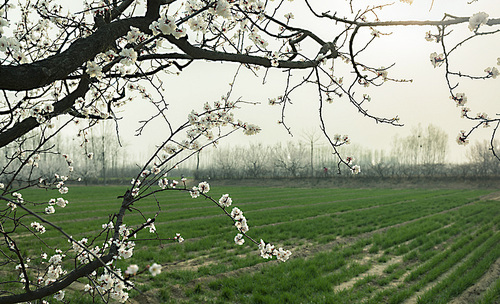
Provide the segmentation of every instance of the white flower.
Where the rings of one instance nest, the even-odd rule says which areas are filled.
[[[117,54],[112,50],[108,50],[104,55],[104,59],[106,62],[110,62],[114,60],[117,56]]]
[[[242,234],[237,234],[234,239],[234,240],[237,245],[243,245],[243,244],[245,241]]]
[[[468,138],[467,140],[467,135],[466,135],[464,130],[461,130],[459,134],[456,139],[457,143],[460,145],[464,145],[464,146],[468,144],[469,142]]]
[[[215,7],[215,13],[220,16],[227,19],[230,19],[231,17],[230,5],[227,0],[218,0]]]
[[[205,181],[200,183],[199,182],[198,188],[201,193],[208,193],[210,189],[210,188],[209,184]]]
[[[292,254],[290,250],[284,250],[283,248],[279,248],[279,249],[276,255],[278,260],[284,262],[289,259],[289,258],[291,255]]]
[[[200,193],[197,187],[193,187],[191,191],[190,189],[190,194],[192,198],[196,198],[199,197]]]
[[[188,24],[191,29],[192,30],[196,32],[197,31],[204,33],[206,32],[207,28],[207,24],[204,19],[199,17],[194,17],[196,18],[191,18],[188,20]]]
[[[463,107],[461,110],[461,118],[463,118],[467,116],[468,114],[469,111],[470,113],[470,108],[466,107]]]
[[[480,26],[487,23],[489,15],[487,13],[483,12],[479,12],[470,17],[469,22],[468,29],[469,27],[470,31],[474,31],[478,30]]]
[[[241,210],[239,208],[235,207],[234,207],[231,212],[231,217],[235,220],[239,220],[243,214]]]
[[[467,102],[467,96],[466,98],[465,93],[456,93],[455,96],[451,96],[450,98],[454,100],[456,102],[456,106],[464,106]]]
[[[153,222],[150,218],[148,218],[147,223],[150,223],[144,227],[147,228],[149,228],[149,232],[151,233],[155,233],[156,232],[156,228],[154,224],[154,220]]]
[[[41,233],[39,234],[43,234],[46,230],[44,226],[37,222],[33,222],[32,221],[31,226],[35,231]]]
[[[151,170],[152,173],[156,175],[160,173],[161,171],[161,169],[155,166],[153,166],[153,168]]]
[[[232,204],[232,200],[229,196],[229,194],[224,194],[219,200],[219,205],[223,207],[228,207]]]
[[[130,275],[134,275],[138,272],[139,268],[138,265],[134,264],[130,265],[129,265],[126,270],[125,273]]]
[[[98,78],[98,79],[102,78],[103,74],[102,73],[102,68],[96,62],[92,61],[87,61],[87,65],[86,72],[92,78]]]
[[[125,249],[124,246],[123,246],[118,249],[119,256],[125,259],[132,257],[133,253],[133,248]]]
[[[378,30],[374,29],[372,29],[371,35],[374,37],[380,37],[380,32]]]
[[[162,266],[157,264],[158,263],[154,263],[154,264],[150,266],[149,270],[153,277],[154,276],[155,276],[161,273]]]
[[[261,238],[260,244],[258,246],[260,251],[261,257],[267,259],[271,258],[274,250],[274,246],[270,244],[266,244]]]
[[[60,207],[63,208],[68,204],[68,201],[63,199],[64,198],[57,198],[56,204]]]
[[[176,240],[180,243],[181,243],[185,240],[184,239],[179,233],[176,233],[176,237],[175,235],[174,240]]]
[[[139,40],[142,39],[142,35],[143,36],[139,29],[132,26],[131,25],[130,30],[127,34],[127,42],[131,43],[135,43],[139,38]]]
[[[434,41],[435,39],[435,38],[431,33],[429,30],[428,32],[426,32],[425,40],[426,39],[428,41]]]
[[[130,48],[125,48],[118,54],[123,57],[120,61],[120,63],[126,66],[129,66],[134,64],[137,58],[137,54],[134,49]]]
[[[50,258],[48,262],[50,263],[48,264],[57,264],[61,263],[63,256],[59,255],[61,254],[57,254],[55,255],[54,255]]]
[[[354,165],[356,166],[353,166],[351,170],[353,174],[358,174],[361,170],[360,171],[360,166],[358,165]]]
[[[102,281],[101,286],[104,290],[108,290],[112,288],[114,284],[114,281],[109,274],[104,274],[100,276],[99,281]]]
[[[500,74],[499,70],[495,67],[488,67],[488,68],[484,70],[484,71],[488,73],[488,76],[493,77],[491,78],[496,79]]]
[[[65,293],[65,291],[61,290],[60,291],[55,294],[54,293],[54,298],[59,301],[62,301],[64,297]]]
[[[6,52],[9,45],[7,38],[5,36],[1,36],[3,37],[0,37],[0,52]]]
[[[2,183],[0,183],[0,189],[4,189],[5,185]]]
[[[60,189],[59,187],[59,192],[62,194],[66,194],[68,192],[68,188],[66,187],[61,187]]]
[[[245,124],[245,129],[243,133],[246,135],[253,135],[259,133],[261,130],[261,128],[255,125],[251,124]]]
[[[45,208],[45,213],[47,214],[51,214],[55,213],[55,208],[53,206],[49,206]]]
[[[430,60],[431,62],[434,67],[435,68],[441,65],[444,60],[444,54],[439,54],[439,55],[435,52],[434,52],[430,54]]]

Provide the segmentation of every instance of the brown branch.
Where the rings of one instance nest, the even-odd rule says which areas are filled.
[[[126,35],[132,25],[144,31],[149,32],[149,24],[154,20],[146,17],[135,17],[103,25],[87,38],[82,38],[75,41],[64,52],[33,63],[16,66],[8,65],[0,65],[0,89],[16,91],[28,90],[45,86],[50,84],[55,81],[65,79],[70,74],[74,72],[86,62],[94,59],[97,54],[104,52],[111,48],[119,37]]]
[[[272,67],[271,62],[268,58],[251,55],[232,53],[227,53],[208,50],[196,47],[189,43],[189,41],[185,38],[177,39],[172,36],[165,36],[168,41],[176,46],[192,59],[201,59],[213,61],[233,62],[245,64],[251,64],[266,67]],[[279,68],[304,69],[311,68],[318,65],[318,61],[285,61],[279,60]]]
[[[360,22],[337,17],[333,15],[327,13],[323,13],[322,16],[336,21],[344,23],[358,26],[363,27],[391,26],[445,26],[458,24],[462,23],[469,22],[470,17],[453,17],[452,19],[440,20],[426,20],[418,21],[420,20],[397,21],[373,22]],[[491,26],[500,24],[500,18],[494,18],[488,20],[487,25]]]
[[[66,113],[73,105],[75,100],[79,97],[84,97],[89,88],[90,80],[87,78],[83,78],[80,82],[77,88],[71,93],[59,101],[53,104],[54,110],[47,118],[51,118]],[[20,137],[39,126],[40,124],[35,117],[29,117],[20,122],[17,123],[9,129],[1,133],[0,134],[0,148],[5,146],[16,139]]]

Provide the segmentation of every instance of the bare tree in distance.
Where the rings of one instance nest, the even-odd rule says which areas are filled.
[[[491,153],[491,147],[493,146],[496,151],[500,146],[500,142],[496,140],[492,142],[487,141],[477,142],[470,145],[466,155],[472,167],[468,170],[474,171],[475,175],[481,176],[485,176],[494,175],[498,174],[500,170],[500,164],[496,158],[494,154]]]
[[[432,124],[430,124],[425,128],[420,124],[413,128],[410,135],[405,137],[395,136],[394,141],[392,154],[397,155],[397,159],[402,163],[412,165],[424,165],[441,164],[445,163],[448,143],[448,136],[442,129]]]
[[[314,177],[315,173],[314,164],[314,146],[324,137],[317,133],[315,129],[312,129],[307,131],[303,131],[302,137],[305,142],[309,145],[310,155],[310,177]]]
[[[315,2],[304,0],[306,11],[298,11],[296,4],[281,0],[265,2],[250,0],[146,0],[86,1],[30,0],[20,1],[16,7],[12,0],[3,0],[0,5],[0,147],[4,156],[0,173],[0,199],[5,203],[0,209],[0,240],[1,272],[19,271],[18,281],[0,283],[0,303],[26,302],[53,296],[59,300],[64,299],[64,290],[73,282],[82,278],[89,284],[87,294],[105,300],[127,301],[132,277],[141,272],[134,267],[123,272],[113,266],[117,258],[130,259],[135,245],[129,238],[139,233],[155,232],[154,222],[160,211],[140,225],[127,226],[125,211],[133,210],[141,199],[154,197],[157,192],[180,191],[194,197],[204,197],[220,209],[237,229],[235,244],[242,245],[245,238],[256,244],[262,257],[287,260],[291,252],[249,237],[245,216],[237,207],[230,210],[231,197],[223,195],[219,200],[208,195],[209,185],[203,181],[193,188],[188,188],[184,180],[174,181],[165,176],[181,162],[237,131],[250,135],[260,132],[260,127],[234,118],[233,110],[255,102],[233,96],[233,87],[239,85],[239,71],[245,68],[259,76],[259,69],[283,71],[287,85],[280,97],[270,97],[269,103],[282,107],[281,125],[291,133],[285,113],[295,91],[304,86],[315,87],[320,128],[334,155],[338,156],[338,167],[344,166],[356,174],[361,168],[339,153],[338,148],[351,142],[349,136],[329,134],[324,109],[334,99],[345,99],[363,116],[378,123],[400,126],[399,118],[372,114],[365,107],[372,97],[355,92],[368,86],[379,87],[388,82],[406,82],[389,76],[390,68],[366,58],[374,41],[384,38],[386,29],[396,30],[403,26],[424,26],[430,29],[425,38],[443,51],[430,54],[431,64],[443,70],[451,98],[461,110],[462,116],[475,124],[472,128],[460,132],[456,142],[466,144],[479,126],[492,125],[492,143],[500,122],[500,118],[481,113],[475,117],[465,105],[467,98],[456,79],[483,80],[497,77],[500,71],[494,66],[487,67],[481,75],[462,72],[459,63],[453,63],[455,51],[472,41],[494,38],[499,31],[500,19],[472,10],[469,16],[458,17],[447,13],[441,20],[420,21],[402,20],[380,21],[376,13],[389,4],[381,1],[358,10],[355,0]],[[58,133],[77,122],[82,154],[91,159],[96,156],[88,143],[89,132],[100,120],[119,120],[118,109],[135,99],[141,100],[157,110],[149,119],[140,121],[137,135],[153,132],[159,138],[156,150],[142,164],[127,191],[118,195],[121,201],[110,222],[103,225],[98,235],[106,236],[96,249],[86,242],[93,237],[76,240],[50,221],[50,215],[70,203],[62,197],[69,191],[66,181],[71,178],[74,167],[72,156],[55,150],[51,142]],[[220,88],[226,93],[218,100],[202,101],[196,109],[186,109],[184,122],[174,124],[171,118],[181,114],[169,112],[168,93],[164,88],[169,76],[181,73],[201,61],[231,63],[241,66],[229,87]],[[68,167],[53,176],[43,176],[39,170],[43,154],[56,153]],[[54,230],[69,241],[69,247],[60,252],[47,247],[42,237],[46,229]],[[48,263],[34,265],[40,258],[17,246],[28,236],[48,253]],[[23,190],[36,187],[55,191],[54,198],[48,201],[29,201],[23,197]],[[449,35],[460,32],[463,37],[459,42],[449,42]],[[148,129],[154,120],[162,122],[162,131]],[[161,272],[161,265],[154,264],[148,269],[153,276]],[[306,13],[318,22],[293,17]],[[336,73],[339,64],[350,71],[344,75]],[[172,233],[171,241],[182,241],[182,236]],[[404,0],[394,5],[410,5],[412,0]],[[322,31],[326,22],[332,27],[326,32]],[[293,77],[295,71],[301,71],[298,79]]]

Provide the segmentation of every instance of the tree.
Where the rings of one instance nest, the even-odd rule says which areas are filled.
[[[309,144],[310,148],[310,176],[313,177],[315,176],[314,163],[314,145],[322,138],[320,134],[316,134],[315,130],[304,131],[302,137],[306,144]]]
[[[451,98],[461,108],[463,116],[476,124],[470,130],[460,132],[457,141],[465,145],[478,126],[494,125],[492,137],[500,124],[500,118],[491,118],[483,113],[472,117],[465,105],[467,98],[454,79],[490,79],[499,76],[497,67],[488,67],[481,76],[456,72],[452,62],[455,51],[471,41],[488,38],[499,31],[500,19],[495,19],[482,12],[463,17],[448,15],[438,21],[379,21],[376,13],[386,5],[373,4],[359,11],[355,10],[356,1],[300,2],[306,6],[300,9],[284,0],[265,2],[250,0],[145,0],[82,1],[24,0],[16,8],[10,0],[5,0],[0,5],[0,146],[4,159],[0,173],[0,199],[7,204],[0,211],[1,254],[6,262],[1,267],[9,271],[19,264],[19,282],[14,290],[1,290],[0,303],[33,301],[55,294],[58,299],[63,297],[63,289],[78,278],[87,277],[99,290],[95,295],[124,301],[128,297],[125,286],[136,271],[131,270],[127,279],[111,267],[117,256],[129,257],[133,246],[128,240],[129,236],[147,229],[154,231],[154,219],[146,219],[141,226],[125,227],[125,212],[134,208],[136,202],[159,191],[185,191],[194,197],[203,196],[215,203],[236,225],[238,232],[235,242],[241,244],[244,236],[258,245],[264,258],[275,255],[282,260],[288,259],[289,252],[249,238],[245,219],[239,209],[227,212],[231,200],[224,196],[218,201],[207,195],[208,185],[203,182],[190,189],[164,177],[179,163],[238,130],[249,136],[260,131],[259,127],[233,118],[233,110],[248,103],[242,98],[234,98],[232,92],[239,78],[239,69],[226,95],[219,99],[191,111],[185,121],[178,122],[179,114],[169,114],[164,84],[170,74],[177,74],[201,61],[233,63],[258,74],[258,68],[283,70],[287,85],[281,97],[269,99],[271,103],[282,107],[281,125],[291,132],[284,113],[298,87],[311,85],[316,89],[320,127],[338,162],[357,174],[359,167],[339,153],[337,148],[349,142],[348,136],[329,136],[324,107],[334,99],[345,99],[364,116],[378,123],[401,126],[398,117],[387,118],[372,114],[365,108],[371,96],[356,93],[360,88],[407,81],[388,77],[389,69],[367,59],[372,43],[382,38],[385,27],[422,26],[432,27],[425,39],[437,42],[443,54],[432,53],[430,59],[435,67],[443,66]],[[43,154],[56,153],[50,141],[72,123],[79,122],[78,134],[84,154],[91,158],[93,152],[88,144],[88,131],[100,120],[119,120],[118,109],[134,99],[142,99],[157,110],[150,119],[142,120],[137,135],[148,132],[152,121],[161,121],[165,127],[151,131],[157,135],[159,144],[151,156],[145,160],[108,225],[102,228],[114,240],[96,252],[89,249],[84,240],[77,241],[49,221],[51,212],[66,205],[64,198],[46,202],[33,202],[23,199],[22,190],[31,187],[58,189],[61,195],[68,191],[66,181],[70,179],[73,166],[68,155],[58,154],[67,165],[65,171],[51,177],[42,176],[37,169]],[[46,274],[38,281],[27,266],[30,257],[16,245],[19,234],[27,233],[43,247],[42,234],[46,227],[58,231],[69,240],[74,250],[65,258],[74,260],[73,269],[61,270],[60,256],[54,254],[41,272]],[[468,24],[469,29],[462,40],[455,42],[449,39],[450,32],[462,32],[460,24]],[[320,22],[303,22],[293,17],[305,12]],[[336,69],[343,61],[346,72],[339,76]],[[347,5],[351,9],[337,14],[337,6]],[[153,276],[160,271],[160,264],[150,267]],[[331,27],[325,34],[321,30],[326,23]],[[47,207],[43,213],[38,206]],[[172,241],[182,240],[178,235]],[[105,284],[109,280],[117,284]]]
[[[491,151],[493,149],[497,151],[500,145],[498,141],[487,142],[487,141],[473,143],[467,152],[467,157],[472,166],[469,170],[474,172],[476,175],[481,176],[496,175],[499,171],[499,165],[500,165],[495,156]]]
[[[398,159],[400,165],[407,165],[411,167],[411,173],[415,173],[416,168],[423,168],[427,171],[426,174],[432,174],[435,170],[436,165],[445,163],[448,138],[447,134],[437,126],[430,124],[424,130],[421,125],[413,129],[411,135],[401,138],[397,136],[394,140],[394,144],[392,148],[392,153],[395,158]]]
[[[277,168],[285,172],[285,175],[292,177],[298,177],[303,170],[307,167],[306,162],[307,153],[305,145],[301,142],[297,143],[291,142],[293,141],[288,141],[284,146],[280,143],[273,147],[274,163],[275,168]]]

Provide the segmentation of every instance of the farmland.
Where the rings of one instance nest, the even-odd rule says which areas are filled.
[[[255,245],[248,241],[242,246],[235,245],[233,239],[236,233],[231,221],[211,202],[203,198],[193,199],[187,193],[171,192],[157,194],[156,198],[160,203],[161,211],[155,223],[160,238],[168,238],[178,232],[186,239],[183,244],[154,240],[137,241],[133,259],[119,262],[123,269],[131,262],[143,267],[154,262],[163,264],[163,272],[156,277],[143,276],[136,280],[137,291],[131,291],[131,302],[140,303],[188,302],[229,303],[500,303],[500,205],[491,190],[423,189],[347,189],[214,186],[209,193],[218,199],[221,194],[230,193],[234,204],[244,212],[250,228],[249,235],[292,251],[292,257],[285,263],[261,258]],[[123,186],[83,188],[73,187],[66,197],[70,202],[68,206],[47,217],[77,239],[97,234],[119,206],[120,200],[105,200],[123,194]],[[52,248],[68,249],[70,244],[49,226],[43,240]],[[157,202],[152,199],[140,201],[136,206],[146,218],[153,217],[158,210]],[[31,190],[24,193],[25,199],[49,199],[56,194]],[[137,225],[145,221],[136,212],[127,217],[129,225]],[[71,303],[92,303],[76,293],[67,297]],[[29,248],[35,252],[47,249]]]

